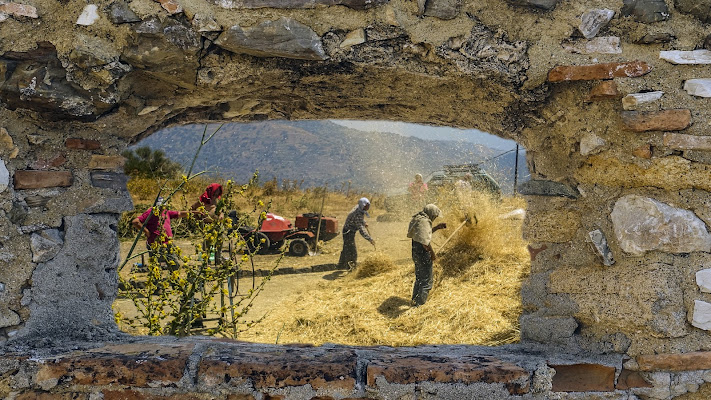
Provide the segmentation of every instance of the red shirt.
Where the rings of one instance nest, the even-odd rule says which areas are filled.
[[[159,227],[159,222],[161,218],[152,214],[153,208],[151,207],[140,216],[138,218],[141,223],[144,223],[147,218],[149,220],[145,225],[149,232],[147,240],[149,244],[153,243],[162,233]],[[163,226],[162,230],[165,234],[167,238],[165,242],[173,237],[173,235],[170,222],[171,218],[179,218],[179,211],[165,210],[163,213]]]

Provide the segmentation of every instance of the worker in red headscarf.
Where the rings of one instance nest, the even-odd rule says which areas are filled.
[[[211,183],[201,195],[198,200],[191,207],[192,210],[198,210],[202,207],[204,207],[204,219],[213,219],[216,217],[215,213],[218,201],[220,199],[223,192],[223,189],[221,185],[217,183]]]

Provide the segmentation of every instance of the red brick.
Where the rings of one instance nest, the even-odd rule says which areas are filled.
[[[95,169],[110,170],[121,169],[125,165],[126,159],[121,156],[92,155],[88,167],[90,169]]]
[[[14,185],[15,189],[31,189],[55,187],[67,187],[72,185],[73,179],[71,172],[67,171],[43,171],[21,170],[14,173]]]
[[[646,381],[638,371],[632,371],[623,369],[620,374],[617,381],[616,388],[618,390],[626,390],[632,388],[654,387],[653,385]]]
[[[20,17],[38,18],[37,10],[34,6],[10,2],[11,3],[0,4],[0,11],[13,16]]]
[[[67,148],[85,150],[97,150],[101,148],[100,142],[95,140],[74,138],[70,138],[65,140],[65,145]]]
[[[160,395],[148,393],[144,393],[137,390],[109,390],[103,392],[103,400],[202,400],[206,398],[205,396],[193,393],[176,394],[168,395]],[[254,397],[237,397],[236,400],[254,400]],[[230,400],[229,396],[226,400]]]
[[[250,394],[228,394],[226,400],[255,400],[255,397]]]
[[[349,349],[331,349],[319,347],[284,346],[274,350],[254,351],[248,345],[226,347],[203,356],[198,369],[198,379],[201,384],[208,386],[222,385],[226,382],[240,382],[251,380],[256,389],[277,388],[308,385],[315,389],[338,389],[353,390],[356,382],[357,357],[354,351]]]
[[[695,150],[706,151],[711,150],[711,136],[700,136],[683,134],[673,133],[665,133],[663,140],[664,145],[677,150]]]
[[[85,393],[77,393],[71,392],[65,393],[61,393],[38,391],[27,391],[29,392],[24,392],[13,399],[17,400],[89,400],[89,395]]]
[[[647,159],[651,159],[652,155],[652,152],[651,145],[647,144],[639,147],[633,150],[632,153],[635,157]]]
[[[45,361],[39,368],[35,381],[40,382],[52,379],[71,380],[73,384],[86,385],[101,385],[118,384],[142,387],[159,385],[163,383],[169,384],[179,381],[183,375],[183,371],[192,352],[193,344],[171,345],[144,344],[140,343],[102,347],[75,355],[68,355]]]
[[[615,389],[614,384],[616,368],[612,367],[595,364],[574,364],[570,365],[550,365],[556,372],[552,380],[552,391],[557,392],[576,392],[599,391],[612,391]]]
[[[419,382],[458,383],[468,384],[477,383],[496,383],[503,384],[511,394],[526,394],[529,390],[529,382],[530,374],[519,366],[486,356],[461,356],[457,357],[439,356],[409,356],[389,355],[381,353],[377,359],[372,359],[367,368],[367,385],[375,388],[377,377],[382,376],[390,384],[411,384]]]
[[[674,109],[649,112],[629,111],[623,111],[621,115],[624,124],[627,129],[635,132],[656,131],[676,131],[685,129],[691,124],[691,112],[687,109]]]
[[[61,154],[59,154],[52,158],[48,160],[44,159],[39,159],[32,164],[31,168],[34,169],[43,170],[51,168],[56,168],[62,166],[67,160],[65,156]]]
[[[541,252],[547,249],[547,245],[546,244],[542,245],[539,249],[534,248],[529,244],[527,247],[528,250],[530,255],[531,261],[534,261],[537,255]]]
[[[285,400],[286,398],[286,396],[282,395],[272,395],[265,393],[263,395],[263,399],[266,400]]]
[[[617,77],[636,77],[641,76],[650,72],[652,68],[647,63],[640,61],[633,61],[633,62],[597,64],[578,66],[557,66],[550,70],[548,76],[548,81],[553,82],[585,80],[596,80],[611,79]]]
[[[589,96],[589,101],[597,101],[601,100],[614,99],[620,97],[620,93],[615,82],[611,80],[601,82],[591,89]]]
[[[640,355],[636,358],[640,371],[676,371],[699,370],[706,370],[711,369],[711,352],[690,352],[692,353],[672,354]]]

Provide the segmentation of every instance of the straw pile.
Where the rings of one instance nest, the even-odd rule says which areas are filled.
[[[395,264],[386,256],[381,254],[367,259],[345,279],[323,283],[314,289],[287,300],[275,308],[266,320],[246,333],[241,339],[265,342],[322,344],[327,342],[351,345],[375,345],[408,346],[427,344],[456,344],[497,345],[519,341],[518,317],[521,313],[520,289],[522,280],[530,270],[529,258],[521,234],[521,221],[504,220],[497,217],[515,208],[523,206],[523,199],[505,199],[500,203],[492,201],[485,196],[468,197],[442,207],[448,228],[434,234],[435,248],[448,237],[467,215],[476,215],[478,223],[464,226],[450,241],[435,263],[435,282],[426,305],[415,308],[409,306],[415,271],[412,262]]]

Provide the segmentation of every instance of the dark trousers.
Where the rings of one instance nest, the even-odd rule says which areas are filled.
[[[421,243],[413,241],[412,244],[412,256],[415,267],[415,281],[413,289],[412,300],[415,305],[423,305],[427,300],[429,291],[431,290],[433,283],[432,261],[429,253]]]
[[[342,236],[343,238],[343,247],[342,251],[340,255],[338,266],[341,268],[354,268],[357,261],[357,251],[355,241],[355,237],[356,231],[350,232],[344,232]]]

